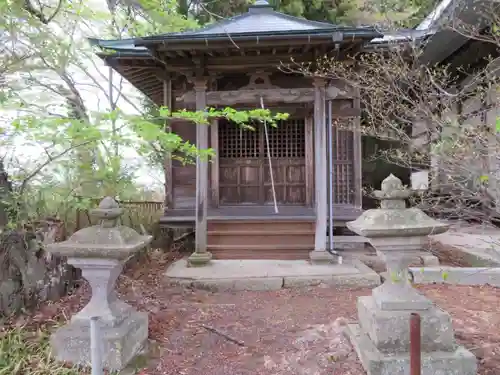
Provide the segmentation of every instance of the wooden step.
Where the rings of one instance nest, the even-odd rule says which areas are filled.
[[[233,245],[229,246],[223,245],[211,245],[207,248],[212,254],[214,259],[266,259],[289,260],[309,259],[309,253],[312,249],[312,247],[308,245],[278,245],[274,246],[262,245]]]
[[[208,231],[245,231],[249,230],[254,231],[266,231],[271,232],[284,231],[288,232],[298,230],[315,230],[315,221],[282,220],[277,221],[265,220],[216,220],[209,220],[207,224],[208,226]]]
[[[302,220],[292,219],[277,219],[269,220],[256,218],[254,219],[219,220],[209,220],[207,241],[208,249],[213,255],[215,259],[308,259],[309,252],[314,248],[315,232],[315,222],[307,219]]]
[[[246,244],[247,245],[259,245],[264,244],[268,246],[285,245],[306,245],[312,248],[314,245],[314,231],[310,230],[283,231],[257,230],[238,230],[232,231],[229,230],[225,231],[208,231],[208,244],[213,245],[228,245],[226,246]]]

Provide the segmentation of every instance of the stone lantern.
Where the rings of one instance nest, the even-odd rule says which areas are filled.
[[[123,211],[112,197],[106,197],[101,202],[98,208],[91,211],[91,215],[99,219],[99,224],[85,228],[73,234],[67,241],[47,245],[48,252],[67,257],[68,263],[82,270],[82,275],[89,283],[92,289],[92,296],[88,304],[79,312],[72,317],[69,323],[55,331],[51,337],[52,350],[56,359],[81,365],[90,365],[90,318],[98,317],[101,342],[99,343],[103,361],[103,367],[110,370],[120,370],[126,366],[134,356],[140,352],[146,344],[148,335],[148,318],[147,313],[136,311],[133,307],[118,299],[114,289],[116,281],[123,269],[125,262],[138,251],[146,247],[152,241],[152,236],[141,235],[131,228],[116,224]]]
[[[456,344],[450,315],[436,306],[412,287],[408,277],[408,267],[417,252],[421,251],[428,240],[429,235],[442,233],[448,230],[448,225],[437,221],[431,218],[418,208],[406,208],[405,200],[411,195],[411,191],[404,188],[401,181],[392,174],[382,182],[381,190],[375,192],[375,196],[381,200],[380,208],[365,211],[358,219],[347,223],[347,227],[358,235],[365,236],[386,264],[388,277],[382,285],[374,289],[371,296],[359,297],[357,304],[359,324],[349,324],[347,332],[368,375],[409,375],[410,313],[417,312],[421,318],[422,375],[474,375],[477,369],[476,359],[472,353]]]

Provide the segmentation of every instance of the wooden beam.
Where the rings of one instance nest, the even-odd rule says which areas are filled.
[[[141,88],[144,92],[148,92],[156,88],[162,87],[162,81],[157,81],[159,82],[154,81],[150,81],[144,80],[146,81],[138,81],[140,82],[135,81],[133,82],[137,82],[137,86]]]
[[[315,60],[314,55],[312,51],[295,56],[293,60],[291,55],[285,51],[285,52],[273,54],[272,49],[267,54],[260,51],[256,51],[255,55],[246,54],[242,56],[241,51],[237,51],[237,55],[231,55],[227,53],[222,56],[207,56],[205,60],[205,67],[209,70],[225,70],[244,69],[252,67],[267,66],[279,66],[283,64],[292,64],[314,62]],[[192,59],[184,58],[171,59],[164,57],[167,64],[167,69],[174,71],[191,71],[195,69],[196,65]]]
[[[135,58],[123,57],[116,57],[114,58],[110,57],[105,60],[108,65],[116,69],[120,69],[122,67],[126,67],[149,68],[160,68],[160,69],[164,66],[152,58],[139,59]]]
[[[161,81],[168,80],[172,81],[172,74],[166,71],[165,69],[161,68],[150,68],[148,69],[150,73],[151,74]]]
[[[332,115],[332,119],[350,118],[355,117],[359,117],[361,112],[360,108],[359,107],[357,107],[352,108],[343,108],[338,111],[333,111]],[[356,100],[355,98],[354,101]]]
[[[327,218],[328,210],[327,206],[328,202],[327,195],[327,154],[325,112],[325,82],[320,79],[314,79],[314,132],[315,154],[315,198],[316,218],[315,245],[314,252],[326,252],[327,234]]]
[[[219,51],[208,50],[199,52],[199,56],[204,58],[204,67],[210,71],[222,71],[247,70],[251,68],[268,67],[275,67],[285,64],[292,64],[292,57],[288,50],[282,50],[277,48],[269,47],[267,50],[257,49],[255,54],[250,54],[248,49],[235,50],[230,52],[226,49]],[[125,57],[114,57],[109,59],[109,64],[113,66],[142,67],[155,67],[173,72],[186,72],[193,71],[198,67],[193,58],[186,55],[182,56],[174,57],[168,55],[164,52],[159,52],[157,58],[145,58],[141,59]],[[293,64],[300,63],[316,62],[315,51],[320,46],[314,46],[294,57]],[[321,52],[317,51],[316,54],[321,56],[335,50],[334,45],[321,46]],[[347,57],[341,46],[340,56]],[[302,46],[298,46],[289,48],[302,48]]]
[[[313,102],[315,97],[315,88],[296,88],[292,89],[263,89],[243,90],[208,92],[206,92],[206,102],[208,106],[229,106],[241,104],[255,103],[259,103],[260,97],[266,102],[295,103],[304,103]],[[352,94],[345,90],[334,86],[328,86],[325,91],[326,99],[345,98],[350,98]],[[186,106],[194,104],[196,96],[194,91],[189,91],[182,96],[178,101]]]

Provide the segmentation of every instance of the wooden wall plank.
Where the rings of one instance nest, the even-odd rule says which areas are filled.
[[[362,197],[363,193],[362,188],[362,146],[361,133],[360,102],[359,91],[357,91],[354,100],[354,110],[359,114],[354,118],[353,141],[353,161],[354,169],[353,167],[354,181],[354,206],[357,208],[362,208]]]
[[[196,165],[193,163],[184,164],[178,160],[172,159],[172,173],[173,189],[172,193],[173,207],[175,209],[192,209],[194,214],[196,194]],[[184,140],[192,144],[196,144],[196,124],[185,120],[177,119],[171,121],[170,126],[173,132]]]

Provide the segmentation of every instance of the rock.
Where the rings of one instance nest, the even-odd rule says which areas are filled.
[[[0,232],[0,314],[10,315],[18,311],[22,308],[28,308],[48,300],[57,300],[66,294],[76,277],[72,267],[61,257],[53,256],[45,250],[45,244],[60,240],[64,233],[64,226],[62,222],[52,219],[47,221],[35,223],[32,227],[21,230],[12,230]]]

